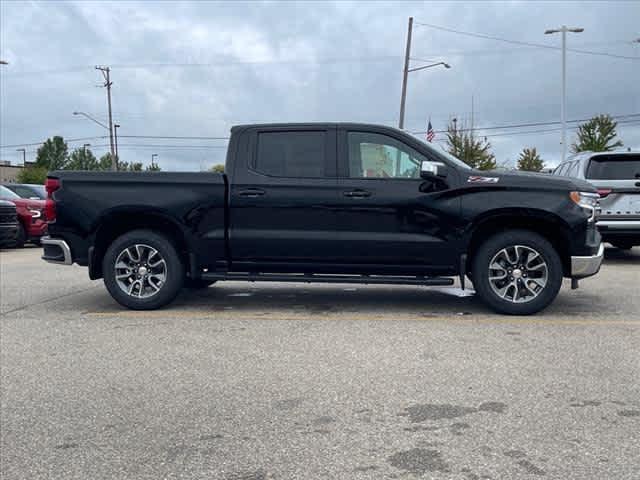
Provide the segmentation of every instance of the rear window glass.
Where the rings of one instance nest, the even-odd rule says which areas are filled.
[[[325,155],[326,131],[297,131],[295,132],[263,132],[258,134],[257,158],[253,167],[258,172],[277,177],[317,178],[325,176]]]
[[[614,180],[626,180],[640,178],[640,155],[602,155],[591,158],[586,178],[591,179]]]

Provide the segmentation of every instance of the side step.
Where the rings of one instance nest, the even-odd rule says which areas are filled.
[[[253,282],[259,281],[282,282],[327,283],[383,284],[404,285],[443,286],[449,286],[454,284],[453,278],[439,277],[399,276],[369,275],[341,275],[319,274],[281,274],[259,273],[237,272],[203,272],[200,277],[204,280],[248,281]]]

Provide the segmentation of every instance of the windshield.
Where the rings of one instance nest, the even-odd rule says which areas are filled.
[[[0,185],[0,198],[9,199],[14,200],[12,199],[17,199],[21,198],[20,196],[15,193],[4,186]]]
[[[32,190],[34,194],[40,197],[40,199],[46,199],[47,197],[47,193],[45,188],[44,185],[34,184],[29,184],[28,187]]]
[[[441,148],[437,148],[432,144],[425,142],[421,139],[417,139],[432,153],[437,156],[443,157],[450,163],[459,168],[471,170],[471,167],[456,157],[451,154],[447,151],[441,146],[438,146]]]

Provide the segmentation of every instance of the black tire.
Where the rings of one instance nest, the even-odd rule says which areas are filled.
[[[185,277],[185,268],[172,242],[162,234],[149,230],[134,230],[122,235],[112,242],[108,248],[103,259],[103,278],[105,286],[113,298],[122,305],[128,308],[136,310],[150,310],[159,308],[171,302],[177,295],[182,288]],[[164,281],[157,291],[147,298],[139,298],[124,291],[116,279],[116,261],[124,250],[135,245],[144,245],[156,250],[159,255],[165,262],[166,268]]]
[[[18,227],[15,241],[13,245],[14,248],[23,248],[25,244],[26,240],[26,232],[23,225],[20,223],[18,223]]]
[[[527,315],[535,313],[545,308],[555,299],[562,284],[563,276],[563,268],[561,260],[557,252],[550,242],[543,237],[531,231],[523,230],[509,230],[494,235],[488,239],[479,247],[472,260],[472,274],[475,290],[483,302],[498,313],[513,315]],[[515,303],[515,286],[511,299],[501,297],[494,290],[489,279],[490,273],[489,264],[501,250],[518,245],[532,249],[540,255],[538,262],[545,262],[547,276],[545,286],[536,291],[536,296],[529,300],[521,303]],[[530,282],[525,273],[524,278],[516,279],[515,282]],[[526,290],[519,290],[526,294],[530,293]]]
[[[192,279],[188,277],[184,281],[183,287],[189,289],[197,290],[199,289],[203,289],[207,288],[217,282],[214,280]]]

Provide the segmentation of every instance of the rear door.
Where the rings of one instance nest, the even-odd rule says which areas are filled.
[[[598,189],[601,195],[601,221],[609,220],[636,221],[640,220],[640,154],[628,153],[616,153],[595,155],[589,161],[586,167],[585,178]]]
[[[321,126],[275,127],[256,128],[247,133],[248,149],[236,158],[234,173],[230,188],[230,252],[234,270],[260,264],[263,270],[271,265],[276,269],[280,266],[288,270],[296,270],[301,265],[327,261],[335,245],[335,214],[332,208],[337,194],[336,163],[336,136],[335,125]]]

